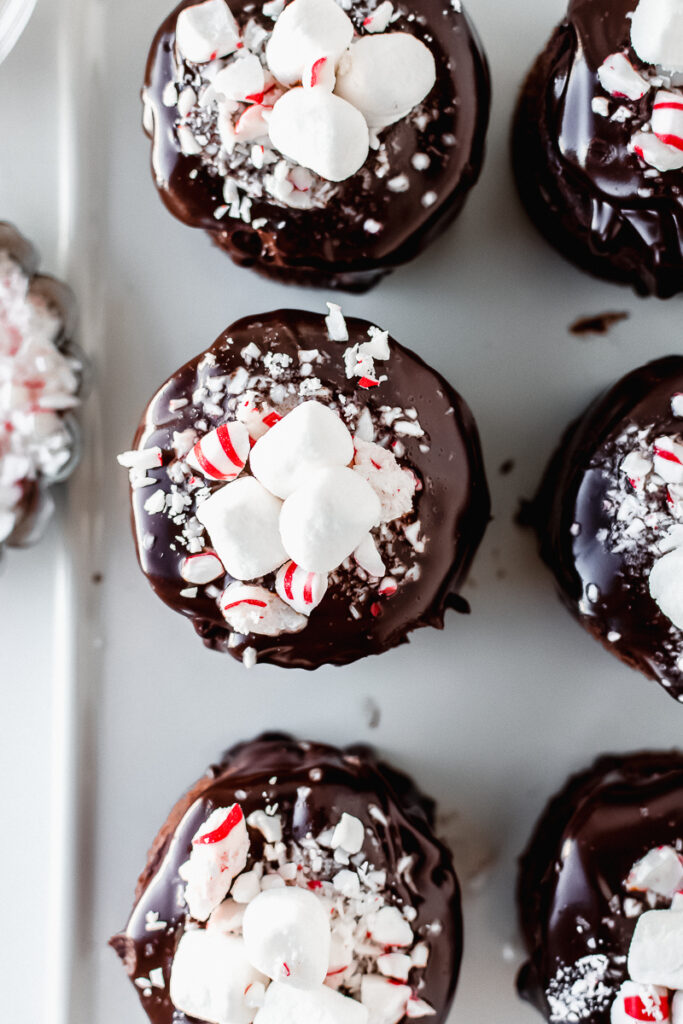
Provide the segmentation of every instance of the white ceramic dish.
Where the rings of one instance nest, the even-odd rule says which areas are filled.
[[[155,599],[137,568],[128,526],[126,474],[116,468],[115,453],[129,446],[142,408],[160,381],[240,315],[290,305],[323,310],[326,294],[279,286],[237,269],[200,234],[184,227],[165,212],[148,177],[149,146],[140,129],[138,92],[148,46],[170,0],[94,4],[84,0],[57,0],[39,7],[23,38],[0,70],[0,132],[12,142],[0,175],[0,210],[40,246],[46,267],[68,277],[82,303],[82,340],[94,360],[99,383],[84,416],[89,439],[84,463],[66,494],[58,521],[44,542],[31,552],[10,552],[0,575],[4,741],[0,751],[4,934],[0,970],[4,1017],[56,1024],[142,1024],[145,1018],[106,938],[124,923],[148,844],[177,796],[225,746],[270,726],[334,742],[371,741],[439,799],[465,887],[466,953],[452,1020],[482,1024],[531,1024],[540,1017],[516,999],[513,980],[521,955],[517,942],[513,893],[516,859],[545,800],[567,775],[603,751],[676,744],[683,728],[683,712],[657,687],[620,665],[575,625],[557,601],[532,539],[512,523],[519,497],[531,494],[562,429],[596,391],[638,363],[680,348],[680,301],[647,301],[582,275],[548,248],[528,223],[514,195],[507,155],[511,111],[522,76],[562,11],[562,0],[469,1],[493,70],[494,102],[485,172],[457,225],[419,260],[392,276],[367,296],[344,298],[344,310],[380,322],[444,373],[472,404],[482,433],[495,514],[466,591],[473,608],[469,619],[450,614],[444,633],[422,630],[409,647],[345,668],[308,674],[258,667],[249,675],[233,660],[205,651],[191,629]],[[630,318],[602,338],[580,340],[567,332],[574,318],[607,310],[630,311]],[[512,457],[516,468],[504,477],[498,467]],[[380,708],[380,727],[369,727],[373,707]]]

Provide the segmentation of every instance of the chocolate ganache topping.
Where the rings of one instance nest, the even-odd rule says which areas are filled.
[[[427,624],[441,628],[446,607],[466,608],[457,594],[489,519],[489,500],[476,426],[464,401],[434,370],[382,331],[360,319],[344,319],[338,306],[331,304],[328,318],[291,309],[243,319],[226,330],[209,350],[185,365],[162,386],[146,410],[131,451],[119,458],[131,471],[132,519],[140,566],[158,595],[175,610],[189,617],[207,646],[229,652],[249,666],[257,661],[311,669],[325,663],[344,664],[402,643],[410,630]]]
[[[677,751],[601,757],[588,772],[573,777],[547,807],[520,862],[518,901],[521,926],[529,957],[518,978],[519,993],[535,1005],[549,1021],[629,1024],[633,1021],[668,1021],[671,990],[678,991],[683,984],[666,963],[669,956],[652,930],[664,927],[669,947],[675,950],[683,921],[676,895],[683,881],[683,755]]]
[[[74,409],[79,404],[83,381],[83,359],[72,340],[75,327],[75,299],[69,288],[54,278],[37,273],[39,259],[37,251],[12,225],[0,222],[0,545],[21,546],[38,539],[54,507],[48,487],[65,479],[77,464],[79,453],[79,431]]]
[[[542,557],[554,573],[562,599],[584,627],[626,663],[661,683],[675,699],[683,699],[683,620],[680,589],[683,523],[683,402],[683,357],[673,356],[652,362],[627,375],[591,405],[584,415],[568,429],[546,473],[534,510]]]
[[[125,931],[112,939],[152,1024],[183,1024],[188,1020],[217,1019],[222,1007],[230,1006],[230,1020],[263,1022],[281,1019],[277,1011],[293,1000],[297,1019],[326,1010],[325,1020],[398,1023],[409,1017],[428,1017],[437,1024],[446,1020],[455,989],[462,953],[462,926],[459,888],[449,852],[433,835],[434,803],[419,792],[410,779],[377,760],[370,748],[357,746],[344,750],[270,734],[232,748],[175,806],[154,841],[136,889],[135,904]]]
[[[683,21],[678,0],[572,0],[566,16],[533,67],[522,92],[514,130],[514,164],[520,196],[540,231],[563,253],[589,272],[616,281],[630,283],[639,293],[670,297],[683,289],[683,58]]]
[[[288,7],[276,0],[261,5],[232,0],[228,15],[222,5],[212,13],[224,21],[222,46],[210,53],[197,48],[197,32],[204,32],[200,6],[191,1],[180,4],[161,26],[150,51],[143,93],[145,129],[152,140],[152,175],[168,209],[185,224],[201,228],[238,263],[284,281],[363,291],[396,266],[411,259],[454,219],[481,171],[490,95],[487,63],[468,17],[457,5],[418,0],[405,4],[363,2],[351,4],[346,12],[328,0],[294,0]],[[192,34],[183,27],[178,16],[192,10]]]

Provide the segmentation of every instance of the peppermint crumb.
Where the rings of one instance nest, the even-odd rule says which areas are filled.
[[[555,1022],[575,1022],[594,1019],[597,1014],[603,1012],[614,999],[615,991],[613,985],[607,982],[609,967],[609,959],[601,954],[594,954],[582,958],[570,965],[560,966],[545,992],[550,1009],[550,1021]]]

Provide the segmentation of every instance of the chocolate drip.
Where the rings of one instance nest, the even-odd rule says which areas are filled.
[[[455,989],[462,955],[462,925],[459,888],[449,852],[433,835],[434,802],[422,795],[409,778],[377,760],[370,747],[354,746],[342,751],[322,744],[300,743],[280,734],[266,734],[255,740],[232,748],[175,806],[153,843],[146,866],[138,881],[134,906],[125,931],[110,940],[133,981],[161,967],[166,983],[166,991],[154,990],[148,996],[136,989],[152,1024],[184,1024],[189,1018],[173,1008],[168,995],[168,981],[175,951],[185,928],[186,908],[180,897],[184,887],[177,870],[189,855],[192,836],[215,808],[239,802],[246,816],[268,803],[277,805],[282,818],[284,843],[318,834],[346,812],[360,819],[367,830],[363,851],[374,867],[387,872],[387,887],[398,902],[415,907],[417,915],[411,925],[415,933],[426,936],[431,950],[426,968],[411,971],[410,982],[435,1009],[434,1024],[445,1022]],[[151,930],[146,927],[149,913],[168,923],[164,930]],[[412,855],[411,882],[399,870],[399,860]],[[252,853],[247,868],[262,856],[256,836],[252,829]],[[438,940],[429,942],[429,928],[436,920],[442,924]]]
[[[638,293],[670,297],[683,289],[683,170],[653,176],[628,146],[635,129],[649,120],[652,92],[638,102],[626,101],[635,115],[624,122],[594,113],[591,104],[594,95],[608,97],[598,84],[597,69],[612,52],[626,52],[638,70],[646,68],[630,48],[630,15],[638,0],[572,0],[565,20],[556,30],[528,76],[517,111],[513,139],[513,158],[519,194],[536,226],[553,245],[582,268],[598,276],[632,285]]]
[[[373,152],[359,172],[337,186],[324,209],[295,210],[264,198],[252,201],[251,224],[227,218],[217,222],[213,212],[223,205],[223,179],[202,166],[200,158],[180,153],[174,130],[175,109],[163,105],[163,89],[173,79],[175,28],[178,12],[194,1],[186,0],[165,20],[154,40],[146,67],[145,92],[153,120],[152,176],[167,208],[187,225],[202,228],[238,264],[286,282],[364,291],[401,263],[410,260],[444,230],[457,215],[481,171],[490,100],[490,84],[485,56],[467,15],[435,0],[413,0],[406,9],[416,17],[409,21],[405,14],[391,26],[393,31],[408,31],[424,41],[435,54],[438,80],[425,104],[438,108],[438,116],[422,130],[408,117],[384,130],[381,135],[390,157],[390,177],[406,174],[410,187],[403,193],[388,191],[386,181],[375,175]],[[235,0],[230,7],[241,25],[251,17],[271,31],[273,23],[245,0]],[[429,155],[430,169],[417,172],[410,160],[417,153]],[[374,234],[365,229],[366,221],[376,221],[383,229]],[[422,198],[428,191],[436,196],[431,204],[423,204]],[[359,24],[363,17],[352,9],[349,16]],[[257,228],[253,223],[263,218],[267,224]]]

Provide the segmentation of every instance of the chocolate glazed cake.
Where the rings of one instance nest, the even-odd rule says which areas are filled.
[[[467,609],[458,592],[489,519],[489,501],[476,425],[462,398],[430,367],[379,329],[358,318],[345,320],[334,304],[328,317],[289,309],[240,320],[225,331],[208,351],[189,362],[165,383],[151,401],[135,437],[134,449],[119,458],[130,469],[133,528],[141,567],[157,594],[175,610],[190,618],[207,647],[229,652],[249,666],[257,661],[310,669],[326,663],[341,665],[405,642],[409,630],[428,625],[442,628],[445,608]]]
[[[630,1024],[634,1021],[668,1021],[671,1002],[675,1008],[683,979],[672,972],[665,947],[680,952],[680,908],[676,894],[683,883],[683,755],[677,751],[601,757],[588,772],[574,776],[547,807],[520,862],[518,901],[521,927],[529,958],[518,976],[519,994],[534,1004],[549,1021]]]
[[[72,339],[75,328],[75,299],[69,288],[52,277],[37,273],[39,259],[37,251],[12,225],[0,222],[0,545],[24,546],[39,537],[52,511],[53,503],[49,493],[50,486],[65,479],[77,464],[79,452],[79,431],[74,409],[79,403],[83,377],[83,359]]]
[[[177,803],[155,839],[136,889],[135,904],[125,931],[112,939],[152,1024],[179,1024],[196,1020],[250,1022],[297,1020],[398,1024],[407,1018],[428,1016],[436,1024],[445,1022],[454,993],[462,954],[462,926],[459,888],[449,852],[433,835],[433,805],[408,778],[379,761],[368,747],[335,748],[271,734],[233,748]]]
[[[143,92],[145,129],[152,140],[153,177],[166,207],[185,224],[201,228],[237,263],[283,281],[363,291],[398,265],[412,259],[455,218],[481,170],[491,91],[486,61],[469,19],[458,4],[416,0],[403,4],[360,2],[341,9],[329,0],[293,0],[281,25],[283,2],[255,4],[231,0],[232,42],[225,24],[222,47],[197,49],[197,34],[205,30],[197,15],[190,40],[180,37],[189,61],[178,49],[179,13],[199,7],[191,2],[182,3],[162,24],[151,47]],[[271,119],[284,90],[307,109],[292,113],[292,121],[284,127]],[[238,86],[215,76],[236,66],[246,73]],[[349,73],[349,55],[363,51],[366,62],[359,73]],[[414,46],[389,49],[399,35]],[[256,78],[248,78],[243,58],[246,52]],[[280,59],[267,47],[277,34]],[[306,104],[322,107],[318,124]],[[213,16],[225,21],[225,11],[214,8]],[[296,19],[294,5],[305,12]]]
[[[534,65],[523,88],[515,122],[513,141],[515,175],[522,200],[536,226],[555,247],[584,269],[600,277],[631,284],[638,293],[669,297],[683,290],[683,94],[683,26],[673,4],[664,0],[572,0],[565,18]]]
[[[561,598],[583,626],[623,661],[659,682],[677,700],[683,699],[683,620],[679,590],[683,512],[683,446],[680,441],[683,428],[683,357],[673,356],[653,362],[630,373],[597,399],[577,422],[570,426],[549,466],[533,511],[542,557],[555,575]]]

